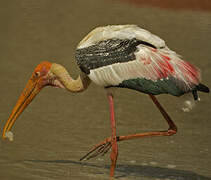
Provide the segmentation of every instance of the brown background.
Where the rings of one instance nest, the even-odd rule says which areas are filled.
[[[199,1],[176,0],[166,1],[148,1],[142,4],[116,0],[65,0],[61,1],[45,0],[0,1],[0,94],[0,127],[2,128],[34,67],[43,60],[60,63],[66,67],[72,76],[76,77],[79,71],[74,60],[74,53],[77,43],[94,27],[110,24],[136,24],[143,28],[147,29],[163,38],[170,48],[183,55],[185,59],[199,67],[202,71],[203,82],[211,88],[211,68],[210,53],[211,31],[211,15],[209,10],[210,4],[203,0]],[[72,94],[61,89],[45,88],[19,118],[14,129],[15,139],[12,143],[0,140],[0,180],[23,180],[27,179],[34,180],[58,179],[63,180],[91,180],[108,179],[110,161],[108,155],[85,162],[79,162],[79,158],[87,152],[92,146],[110,135],[110,130],[108,104],[104,89],[92,84],[86,92],[79,94]],[[118,166],[116,170],[116,178],[122,180],[128,179],[155,180],[211,180],[211,117],[211,101],[210,94],[200,94],[201,102],[189,113],[185,113],[181,110],[184,97],[178,98],[167,95],[161,95],[157,97],[167,110],[178,127],[178,134],[171,137],[148,138],[119,143],[119,153]],[[118,134],[122,135],[141,132],[166,129],[167,125],[158,111],[146,95],[125,89],[120,89],[115,94],[115,103]],[[184,7],[178,9],[182,3]]]

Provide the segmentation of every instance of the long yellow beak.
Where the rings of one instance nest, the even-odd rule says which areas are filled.
[[[40,91],[41,89],[40,85],[41,79],[36,79],[32,76],[27,83],[26,86],[20,96],[8,119],[4,127],[3,132],[2,138],[4,139],[8,136],[6,136],[7,132],[9,132],[13,126],[16,120],[23,111],[30,103],[34,98]]]

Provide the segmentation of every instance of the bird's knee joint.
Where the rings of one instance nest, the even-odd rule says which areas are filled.
[[[173,135],[177,133],[177,128],[175,127],[176,128],[172,128],[168,129],[168,136],[169,136]]]

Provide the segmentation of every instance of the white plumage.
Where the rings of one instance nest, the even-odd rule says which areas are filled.
[[[108,25],[110,26],[98,27],[96,28],[89,33],[79,44],[77,48],[84,48],[92,45],[100,41],[102,41],[108,39],[130,39],[134,38],[148,42],[154,45],[159,48],[161,47],[165,47],[165,43],[162,39],[146,30],[141,28],[136,25]]]
[[[134,61],[130,61],[122,63],[116,63],[109,65],[90,70],[89,78],[95,83],[101,86],[117,85],[123,81],[126,80],[138,78],[142,78],[149,79],[153,81],[156,81],[160,79],[167,78],[170,76],[183,82],[183,86],[182,89],[191,89],[195,85],[199,83],[200,79],[200,73],[199,69],[182,60],[181,57],[167,47],[164,40],[146,30],[143,29],[135,25],[113,25],[111,26],[99,27],[90,32],[83,40],[79,43],[78,48],[85,48],[95,44],[101,41],[109,39],[130,39],[135,38],[149,43],[157,47],[157,49],[141,44],[137,46],[137,51],[134,53],[136,58]]]

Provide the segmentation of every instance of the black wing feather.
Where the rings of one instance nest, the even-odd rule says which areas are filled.
[[[75,53],[77,63],[82,71],[86,73],[87,74],[89,74],[91,69],[93,69],[109,65],[116,63],[128,62],[129,61],[135,60],[135,56],[134,52],[136,51],[138,45],[141,44],[154,48],[156,48],[155,46],[147,42],[139,40],[138,40],[134,38],[132,39],[110,39],[101,41],[95,44],[85,48],[80,48],[76,50],[76,55]]]

